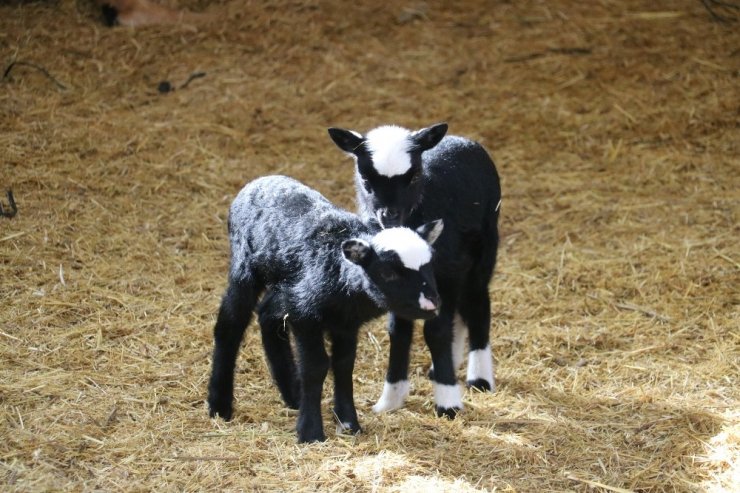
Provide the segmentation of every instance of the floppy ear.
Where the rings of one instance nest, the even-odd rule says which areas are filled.
[[[356,155],[364,142],[365,142],[365,138],[360,134],[354,131],[336,128],[329,128],[328,132],[331,138],[339,148],[348,153]]]
[[[411,138],[414,143],[414,147],[422,152],[430,149],[437,145],[445,135],[448,129],[448,123],[439,123],[427,128],[422,129],[415,132],[414,133]]]
[[[374,252],[371,246],[366,242],[360,239],[350,239],[344,241],[342,244],[342,249],[344,257],[351,262],[364,267],[368,264]]]
[[[444,225],[442,219],[438,219],[424,224],[416,229],[417,234],[423,239],[430,245],[433,245],[442,233]]]

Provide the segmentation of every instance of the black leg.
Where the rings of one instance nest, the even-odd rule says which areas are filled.
[[[459,308],[460,314],[468,328],[470,351],[468,357],[467,386],[483,391],[494,391],[495,387],[494,367],[490,344],[490,329],[491,325],[489,285],[495,266],[498,246],[497,213],[492,218],[489,227],[489,233],[483,237],[477,263],[470,271],[464,285]]]
[[[483,391],[492,391],[495,387],[493,364],[490,343],[490,301],[487,287],[475,289],[469,288],[461,298],[460,313],[468,328],[470,347],[468,358],[467,386]]]
[[[262,341],[270,371],[284,401],[289,408],[299,409],[300,387],[297,377],[294,357],[289,338],[289,321],[285,315],[285,311],[280,302],[280,295],[272,291],[264,296],[258,308],[258,317],[261,329]]]
[[[466,352],[468,337],[468,328],[466,323],[462,318],[458,312],[453,318],[452,328],[453,326],[452,347],[452,352],[453,366],[455,373],[459,369]],[[428,378],[434,382],[434,369],[433,364],[428,373]]]
[[[390,313],[389,320],[390,351],[388,368],[382,396],[373,407],[373,411],[377,413],[389,411],[399,408],[403,405],[409,391],[408,373],[410,352],[413,335],[413,322],[399,317]]]
[[[324,346],[323,335],[320,328],[305,325],[299,326],[294,323],[293,328],[299,359],[299,373],[301,381],[301,393],[297,425],[298,443],[321,441],[326,439],[323,430],[321,411],[321,399],[323,384],[329,368],[330,362]]]
[[[334,412],[343,430],[349,431],[355,434],[361,432],[353,397],[353,383],[352,379],[357,347],[357,330],[349,330],[340,332],[332,333],[332,355],[331,359],[335,385],[335,393]]]
[[[454,312],[454,303],[444,300],[455,299],[454,295],[443,299],[441,311],[439,316],[426,322],[424,326],[424,336],[431,353],[434,369],[433,376],[436,410],[437,415],[453,418],[462,407],[462,393],[455,376],[452,354],[452,324]]]
[[[231,280],[223,297],[214,331],[214,347],[212,369],[208,393],[209,413],[212,418],[217,415],[228,421],[232,416],[234,371],[239,348],[245,329],[249,323],[256,299],[254,288],[246,283]]]

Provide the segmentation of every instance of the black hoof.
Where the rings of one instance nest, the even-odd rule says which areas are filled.
[[[484,379],[476,379],[467,381],[467,385],[469,388],[477,390],[483,392],[488,392],[492,391],[492,387],[491,383]]]
[[[209,416],[213,418],[217,416],[221,417],[224,421],[229,421],[232,419],[233,409],[232,405],[231,400],[221,399],[213,397],[209,397],[208,401],[209,405]]]
[[[445,417],[449,419],[454,419],[460,409],[456,407],[451,408],[447,408],[436,406],[436,413],[438,417]]]
[[[357,435],[361,433],[362,429],[358,423],[338,423],[337,426],[337,434],[346,434]]]
[[[323,442],[327,440],[323,432],[320,434],[309,434],[303,435],[299,434],[298,439],[298,443],[312,443]]]

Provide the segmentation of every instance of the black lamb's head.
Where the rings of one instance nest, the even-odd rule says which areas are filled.
[[[355,179],[359,206],[362,214],[376,220],[384,229],[403,225],[420,201],[423,193],[424,173],[421,153],[436,146],[445,135],[448,127],[445,122],[416,131],[411,131],[401,127],[391,125],[378,127],[368,132],[366,136],[354,131],[334,128],[329,129],[329,134],[337,146],[354,157],[356,162]]]

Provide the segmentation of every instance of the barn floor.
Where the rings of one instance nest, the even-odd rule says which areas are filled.
[[[0,4],[0,68],[10,70],[0,82],[0,187],[13,189],[19,213],[0,222],[0,490],[6,491],[613,491],[731,491],[740,481],[740,23],[716,21],[700,1],[471,1],[179,1],[180,6],[211,13],[215,22],[141,28],[104,28],[89,1]],[[382,318],[363,328],[355,377],[357,406],[365,433],[355,437],[336,435],[330,411],[331,381],[326,382],[323,408],[329,441],[309,446],[295,444],[295,413],[283,408],[265,367],[257,330],[249,329],[238,364],[235,419],[229,423],[209,419],[204,405],[215,315],[226,278],[228,251],[225,220],[229,203],[244,183],[264,174],[288,174],[307,183],[345,207],[353,208],[352,163],[329,140],[325,128],[336,125],[363,131],[388,122],[416,128],[447,120],[453,133],[477,139],[490,150],[503,180],[502,245],[491,293],[498,386],[496,394],[466,393],[464,412],[455,422],[434,418],[428,351],[417,333],[412,362],[412,394],[405,409],[378,417],[369,409],[382,390],[388,342]],[[721,17],[739,16],[737,10],[714,6]],[[157,92],[165,79],[175,91]]]

